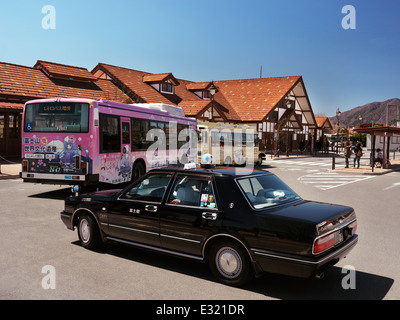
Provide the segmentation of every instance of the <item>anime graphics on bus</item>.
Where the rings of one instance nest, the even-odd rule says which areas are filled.
[[[103,100],[98,101],[83,99],[61,99],[51,99],[35,100],[26,103],[23,116],[22,165],[21,177],[27,182],[59,184],[85,184],[102,182],[116,184],[132,181],[150,169],[182,161],[184,153],[189,161],[196,162],[197,149],[188,147],[182,151],[186,146],[177,140],[185,132],[196,131],[196,119],[186,118],[180,108],[172,106],[150,106],[145,104],[131,105]]]

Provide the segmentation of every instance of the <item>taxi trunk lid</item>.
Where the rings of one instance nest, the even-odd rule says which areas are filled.
[[[289,220],[295,220],[303,224],[314,225],[316,229],[316,236],[323,234],[348,222],[350,222],[356,218],[356,216],[353,208],[346,206],[304,200],[294,204],[274,211],[273,214],[286,218]]]

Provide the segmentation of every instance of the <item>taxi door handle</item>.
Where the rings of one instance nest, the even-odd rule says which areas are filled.
[[[205,219],[212,220],[216,220],[217,218],[217,213],[203,212],[202,214],[202,218]]]
[[[146,205],[145,208],[146,211],[151,212],[157,212],[157,208],[158,210],[157,206],[151,205]]]

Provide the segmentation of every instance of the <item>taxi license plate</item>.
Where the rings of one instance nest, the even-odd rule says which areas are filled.
[[[339,243],[343,242],[344,238],[343,234],[343,230],[340,230],[336,232],[335,235],[335,245],[339,244]]]

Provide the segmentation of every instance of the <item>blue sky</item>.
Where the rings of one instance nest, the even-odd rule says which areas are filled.
[[[235,0],[79,0],[0,0],[0,61],[31,66],[39,59],[84,67],[91,70],[100,62],[156,73],[171,72],[178,78],[196,81],[223,80],[259,77],[261,64],[264,77],[299,75],[303,77],[314,112],[333,116],[338,106],[342,112],[373,101],[381,101],[400,96],[400,1],[396,0]],[[51,30],[42,29],[42,8],[46,5],[52,5],[56,11],[56,28]],[[352,5],[356,10],[356,30],[342,28],[342,8],[346,5]]]

